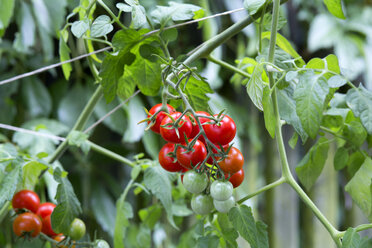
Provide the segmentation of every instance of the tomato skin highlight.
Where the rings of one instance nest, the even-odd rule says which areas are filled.
[[[235,188],[241,185],[244,180],[244,170],[242,169],[232,175],[229,180],[232,184],[234,188]]]
[[[192,131],[192,124],[190,120],[187,116],[183,116],[181,120],[178,124],[178,130],[179,136],[177,136],[175,129],[169,129],[161,126],[168,124],[169,123],[174,123],[170,117],[167,116],[162,120],[160,128],[160,133],[164,140],[165,140],[171,143],[184,143],[185,141],[185,134],[187,138],[188,137],[189,137]],[[176,122],[182,114],[183,113],[177,112],[176,112],[171,114],[172,117]]]
[[[47,216],[52,214],[53,211],[56,206],[55,204],[49,202],[45,202],[45,203],[40,204],[36,213],[36,214],[42,218],[48,217]]]
[[[164,145],[159,152],[158,158],[160,164],[163,168],[164,169],[170,172],[178,172],[183,170],[185,168],[178,162],[174,162],[174,158],[172,157],[167,156],[168,153],[174,152],[175,145],[171,143],[168,143]]]
[[[226,173],[234,174],[235,173],[242,169],[244,164],[244,158],[242,154],[238,148],[232,147],[229,152],[227,157],[219,163],[220,168]]]
[[[185,167],[189,169],[191,169],[197,165],[198,164],[203,162],[207,155],[207,150],[203,143],[199,140],[196,140],[196,141],[193,147],[194,151],[191,151],[187,152],[187,149],[180,147],[177,150],[176,154],[178,162]]]
[[[15,234],[16,235],[20,237],[26,234],[30,234],[31,237],[35,237],[39,235],[41,231],[42,227],[42,222],[39,217],[35,214],[33,213],[27,212],[18,215],[13,222],[13,230]]]
[[[164,111],[160,111],[156,117],[156,119],[154,125],[150,128],[153,132],[158,133],[160,133],[160,126],[162,121],[166,116],[165,112]],[[149,113],[148,118],[149,118],[153,115],[159,110],[161,109],[162,105],[161,103],[154,105],[149,111]],[[167,104],[167,109],[168,107],[169,114],[176,112],[176,111],[171,105]],[[150,124],[150,121],[148,121],[148,124]]]
[[[20,209],[27,209],[34,213],[36,213],[40,204],[40,200],[38,195],[33,191],[29,190],[21,190],[14,195],[12,201],[12,205],[16,212]]]
[[[220,124],[209,124],[203,125],[203,128],[208,138],[212,143],[217,144],[225,145],[231,142],[234,138],[236,134],[236,127],[235,123],[232,118],[227,115],[224,115],[223,119],[218,123]],[[214,117],[218,117],[218,114],[215,114]]]

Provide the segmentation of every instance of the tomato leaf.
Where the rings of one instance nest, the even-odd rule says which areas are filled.
[[[346,18],[343,12],[342,7],[342,0],[323,0],[323,1],[327,8],[330,13],[336,17],[342,19],[346,19]]]
[[[353,200],[360,208],[366,215],[371,222],[372,220],[372,194],[371,189],[372,167],[372,162],[371,158],[367,157],[364,162],[359,169],[345,187],[345,189],[351,196]]]
[[[244,8],[248,11],[249,15],[253,15],[265,4],[266,0],[245,0],[244,3]]]
[[[12,161],[12,170],[5,174],[5,175],[0,182],[0,208],[1,210],[6,202],[7,201],[11,201],[15,192],[16,192],[18,183],[21,179],[21,174],[22,170],[21,161],[17,160],[13,160],[15,161]]]
[[[273,105],[270,93],[270,88],[266,86],[263,91],[263,98],[262,103],[264,112],[264,116],[265,126],[271,137],[274,138],[275,136],[276,119],[275,117]]]
[[[107,232],[112,237],[114,237],[114,229],[112,228],[115,224],[115,214],[116,210],[115,205],[108,192],[102,187],[98,186],[99,187],[95,187],[91,195],[91,201],[92,211],[98,223],[99,223],[103,230]]]
[[[263,69],[263,65],[258,63],[255,67],[251,77],[248,82],[246,86],[247,88],[247,92],[250,98],[254,104],[258,109],[262,111],[263,109],[262,101],[263,95],[263,90],[265,86],[265,85],[269,85],[267,83],[263,81],[262,77]]]
[[[219,241],[219,237],[215,235],[211,234],[208,234],[208,235],[200,237],[197,240],[197,248],[205,248],[214,247],[218,247]]]
[[[338,148],[334,156],[334,166],[335,170],[340,170],[344,168],[347,164],[348,158],[349,160],[349,155],[348,150],[344,147],[343,146]]]
[[[256,222],[252,214],[252,209],[245,205],[241,205],[232,208],[229,212],[228,216],[234,227],[240,234],[244,239],[248,241],[252,248],[262,248],[269,247],[268,241],[267,226],[263,222],[259,221]]]
[[[62,169],[58,168],[54,170],[54,178],[59,184],[57,189],[57,193],[55,197],[57,202],[57,206],[54,210],[51,217],[53,230],[57,233],[68,233],[70,225],[76,216],[82,213],[82,211],[79,200],[76,196],[73,188],[70,182],[66,177],[62,177]]]
[[[59,47],[59,51],[60,61],[63,62],[70,59],[70,50],[66,42],[68,38],[68,32],[60,32]],[[68,80],[70,76],[71,70],[72,72],[72,67],[70,63],[66,63],[62,65],[62,70],[66,80]]]
[[[348,91],[346,96],[346,100],[347,104],[351,109],[353,112],[355,116],[360,118],[361,122],[369,134],[372,135],[372,93],[366,89],[361,85],[360,85],[358,89],[353,88]]]
[[[86,19],[78,21],[73,22],[72,26],[71,27],[71,31],[74,36],[78,38],[81,38],[89,29],[89,20],[87,17]]]
[[[1,4],[0,13],[0,24],[1,22],[0,31],[0,37],[3,35],[5,30],[9,24],[10,20],[13,15],[15,0],[0,0],[0,6]]]
[[[313,147],[309,151],[305,156],[299,163],[296,169],[296,172],[301,182],[305,187],[305,188],[309,190],[313,186],[317,179],[320,175],[324,167],[327,157],[329,148],[329,144],[327,138],[321,137]]]
[[[176,2],[171,1],[170,3],[169,1],[169,6],[157,6],[151,13],[154,22],[159,24],[163,26],[167,24],[170,20],[177,21],[183,21],[191,19],[194,17],[196,11],[200,10],[201,8],[195,5],[191,4],[178,3]]]
[[[296,112],[301,121],[302,126],[306,132],[311,138],[315,138],[317,134],[322,120],[324,104],[327,95],[329,91],[329,89],[325,78],[320,75],[316,75],[313,71],[309,71],[304,74],[300,76],[300,80],[294,92],[294,98],[296,102]]]
[[[343,237],[342,242],[342,248],[358,248],[360,247],[361,239],[360,235],[358,234],[354,228],[349,227]]]
[[[38,178],[40,174],[43,170],[48,168],[48,166],[38,161],[31,161],[24,165],[22,169],[23,175],[23,188],[30,189],[34,188],[34,187],[39,180],[39,178]]]
[[[141,209],[138,213],[139,216],[141,220],[146,226],[152,230],[153,230],[156,224],[161,217],[162,215],[162,209],[160,205],[161,204],[156,204],[144,209]]]
[[[126,128],[124,133],[123,140],[125,142],[136,142],[140,141],[145,131],[146,125],[139,125],[138,122],[147,118],[146,114],[143,110],[144,103],[142,101],[140,97],[136,96],[129,101],[128,105],[124,106],[123,106],[126,111],[126,118],[128,123],[127,128]]]
[[[48,116],[52,109],[52,100],[48,91],[46,87],[38,78],[34,77],[29,77],[22,80],[23,82],[21,89],[22,95],[25,102],[30,115],[34,117]]]
[[[111,24],[111,20],[109,16],[105,15],[99,15],[93,22],[91,28],[91,37],[100,37],[105,35],[109,33],[113,30],[113,25]]]
[[[293,149],[295,149],[296,145],[298,141],[298,136],[297,132],[294,132],[291,138],[288,143],[289,143],[289,146]]]
[[[184,93],[188,96],[189,101],[192,107],[197,111],[208,111],[209,107],[208,102],[210,98],[207,95],[207,93],[213,93],[213,90],[211,89],[209,84],[205,81],[198,80],[192,77],[191,77],[188,82],[185,89]],[[183,87],[183,85],[180,86]]]

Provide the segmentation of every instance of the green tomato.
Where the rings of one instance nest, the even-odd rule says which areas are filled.
[[[223,201],[227,200],[232,196],[233,190],[233,185],[228,181],[219,181],[217,180],[212,183],[210,191],[211,195],[212,196],[214,200]]]
[[[71,224],[70,223],[69,235],[72,240],[79,240],[85,235],[86,229],[85,223],[80,219],[76,218],[75,218]]]
[[[191,170],[185,173],[183,179],[183,184],[186,189],[190,192],[195,194],[200,193],[203,191],[204,191],[208,184],[208,179],[206,175],[207,174],[200,174],[195,171]]]
[[[109,244],[104,240],[100,239],[97,239],[96,241],[95,239],[94,248],[110,248]]]
[[[224,201],[213,200],[214,208],[215,206],[216,210],[222,213],[227,213],[235,204],[235,200],[233,196],[230,197],[230,198]]]
[[[198,194],[200,195],[193,195],[191,202],[191,207],[193,211],[197,214],[204,215],[208,214],[212,211],[213,207],[213,199],[208,195],[202,194]]]

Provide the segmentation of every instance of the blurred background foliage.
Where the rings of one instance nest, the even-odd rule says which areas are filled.
[[[372,2],[368,0],[343,0],[346,20],[335,19],[327,10],[322,1],[291,0],[281,8],[282,34],[289,39],[305,61],[315,57],[324,57],[331,53],[337,54],[342,72],[357,85],[361,83],[372,91]],[[73,70],[70,79],[66,81],[60,68],[53,69],[43,73],[0,86],[0,123],[27,128],[38,128],[41,124],[48,132],[61,136],[66,135],[94,90],[94,80],[90,74],[88,64],[84,59],[72,63]],[[63,26],[67,15],[80,3],[76,0],[14,0],[14,6],[8,6],[12,1],[0,0],[0,81],[5,79],[46,66],[59,61],[58,45],[59,31]],[[280,171],[279,161],[274,143],[265,130],[262,116],[249,100],[242,85],[230,82],[233,73],[202,59],[197,65],[216,93],[211,94],[210,107],[216,113],[225,107],[238,125],[238,136],[234,142],[243,152],[246,160],[245,169],[246,179],[237,192],[238,198],[278,178]],[[91,235],[96,231],[98,236],[112,242],[115,213],[115,203],[130,178],[130,170],[117,162],[92,152],[87,155],[72,147],[59,161],[66,170],[83,207],[85,220]],[[268,224],[271,247],[334,247],[333,242],[325,230],[286,184],[250,200],[248,204],[253,206],[256,216]],[[161,99],[139,95],[93,130],[90,140],[129,158],[140,153],[155,160],[162,144],[157,134],[144,131],[145,124],[137,125],[145,116],[144,107],[149,108]],[[145,194],[135,195],[131,193],[129,197],[135,215],[126,240],[128,247],[147,247],[151,243],[155,247],[187,247],[188,227],[196,221],[194,216],[176,219],[176,223],[183,222],[181,231],[176,231],[170,227],[159,206],[155,204],[147,208],[154,199]],[[365,218],[351,202],[350,197],[343,189],[347,181],[347,173],[334,171],[332,158],[328,160],[321,177],[309,194],[330,221],[341,229],[366,222]],[[230,15],[205,21],[200,29],[197,24],[179,28],[177,39],[169,44],[171,55],[175,58],[188,52],[206,40],[248,14],[244,10]],[[213,56],[234,64],[234,59],[257,56],[257,27],[253,24],[213,52]],[[10,140],[33,155],[41,151],[52,152],[56,144],[44,139],[14,136],[10,131],[0,130],[0,140]],[[185,1],[204,7],[207,15],[243,7],[243,1],[217,0]],[[88,126],[116,106],[122,99],[116,99],[108,105],[103,98],[96,108]],[[309,141],[304,147],[298,146],[295,150],[288,148],[290,163],[294,168],[310,146]],[[82,40],[73,39],[71,35],[68,41],[72,57],[86,53]],[[167,1],[144,0],[140,3],[149,11],[156,5],[166,5]],[[175,187],[172,193],[175,200],[190,197],[179,187]],[[9,234],[9,228],[0,223],[0,247],[4,245],[5,236]],[[284,128],[286,142],[293,135],[292,128]],[[50,195],[53,195],[53,183],[51,179],[46,181]],[[121,1],[105,1],[112,10],[116,11],[115,4]],[[180,216],[190,216],[186,209],[180,209]],[[123,23],[128,23],[131,17],[123,15]],[[95,50],[104,47],[102,43],[95,43]],[[105,11],[99,7],[96,11],[97,16]],[[335,153],[335,143],[329,153]],[[140,224],[140,220],[148,220]],[[364,231],[364,235],[372,234]]]

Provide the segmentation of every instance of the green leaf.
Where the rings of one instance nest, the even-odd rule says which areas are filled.
[[[100,37],[105,35],[109,33],[113,30],[113,25],[111,24],[111,20],[109,16],[105,15],[99,15],[93,22],[91,28],[91,37]]]
[[[267,83],[263,81],[262,77],[263,69],[263,64],[259,64],[255,66],[255,67],[251,77],[248,82],[246,86],[247,86],[247,92],[250,98],[254,104],[258,109],[262,111],[263,109],[262,102],[263,94],[263,90]]]
[[[346,96],[346,100],[347,104],[351,109],[355,115],[355,116],[360,118],[361,122],[369,134],[372,135],[372,93],[366,89],[361,85],[360,85],[358,89],[353,88],[348,91]]]
[[[88,31],[89,27],[89,19],[86,18],[86,19],[78,21],[73,22],[72,26],[71,27],[71,31],[75,37],[80,38]]]
[[[263,20],[263,30],[266,31],[271,31],[272,27],[272,14],[270,13],[266,13]],[[284,11],[280,11],[279,14],[278,22],[277,27],[277,31],[278,31],[284,27],[287,23],[287,19],[286,15]]]
[[[13,15],[15,1],[13,0],[0,0],[0,7],[1,5],[0,12],[0,37],[2,37],[4,33],[10,22],[10,20]]]
[[[185,217],[188,216],[192,215],[194,212],[188,208],[187,208],[186,204],[176,203],[175,202],[172,206],[172,211],[175,216]]]
[[[171,1],[170,3],[169,1],[169,6],[157,6],[151,13],[152,19],[154,22],[159,24],[163,26],[167,24],[170,20],[177,21],[183,21],[193,19],[194,16],[196,11],[200,10],[201,8],[195,5],[189,4],[179,3]]]
[[[296,110],[297,114],[301,121],[303,127],[306,132],[311,138],[315,138],[318,132],[322,119],[324,104],[324,102],[329,90],[327,83],[324,77],[315,74],[311,71],[309,71],[302,75],[301,76],[299,82],[294,92],[294,98],[296,102]]]
[[[120,11],[127,12],[132,12],[132,7],[126,4],[122,3],[117,3],[116,6]]]
[[[342,86],[346,84],[347,82],[347,80],[345,78],[338,75],[336,75],[332,77],[328,80],[328,85],[332,88],[337,88]]]
[[[260,248],[269,247],[268,241],[267,226],[263,223],[259,221],[256,222],[253,217],[251,208],[245,205],[241,205],[232,208],[229,212],[228,216],[233,225],[235,229],[239,231],[240,234],[244,239],[248,241],[252,248]]]
[[[262,103],[263,107],[264,115],[265,126],[271,137],[274,138],[275,136],[276,119],[275,117],[273,105],[270,93],[270,88],[266,86],[263,91],[263,96]]]
[[[116,203],[116,216],[115,220],[114,237],[114,247],[124,247],[124,239],[127,227],[129,227],[129,219],[133,217],[133,211],[132,207],[129,203],[125,201],[126,195],[127,195],[125,190],[119,198]]]
[[[210,87],[210,86],[207,82],[195,79],[196,78],[191,77],[188,82],[184,91],[184,92],[188,97],[188,99],[192,107],[197,111],[208,111],[209,107],[208,102],[210,98],[207,95],[207,93],[213,93],[213,91]],[[183,87],[183,84],[180,86]]]
[[[346,18],[343,12],[342,7],[342,0],[323,0],[324,2],[324,3],[331,14],[338,18],[342,19],[346,19]]]
[[[143,7],[139,5],[135,5],[133,6],[132,7],[132,24],[134,29],[137,29],[141,27],[147,23],[146,15],[146,11],[145,11],[144,7]]]
[[[349,227],[346,232],[344,236],[343,235],[342,244],[342,248],[360,248],[361,238],[359,234],[358,234],[354,228]]]
[[[71,51],[70,50],[66,42],[66,41],[68,38],[68,32],[66,32],[66,37],[63,36],[62,32],[60,33],[59,46],[59,50],[60,62],[63,62],[67,60],[71,59],[70,54]],[[62,68],[65,79],[68,80],[70,76],[71,70],[72,72],[72,67],[70,63],[66,63],[62,65]]]
[[[360,208],[365,214],[368,218],[371,223],[372,219],[372,196],[371,189],[372,167],[372,162],[371,158],[367,157],[362,165],[345,187],[345,190],[349,193],[353,200]]]
[[[298,136],[297,132],[294,132],[291,138],[288,143],[289,143],[289,146],[293,149],[295,149],[296,145],[298,141]]]
[[[30,5],[24,2],[21,2],[20,9],[20,18],[17,18],[17,23],[19,27],[20,31],[20,33],[16,33],[16,36],[13,45],[16,50],[17,51],[21,53],[29,53],[32,46],[34,46],[35,42],[35,36],[36,30],[35,22]],[[0,29],[1,31],[1,26]]]
[[[360,151],[356,151],[350,155],[348,160],[347,163],[348,167],[347,168],[348,173],[350,178],[354,176],[364,162],[365,159],[365,155]]]
[[[253,15],[265,4],[266,0],[244,0],[244,8],[248,11],[249,15]]]
[[[32,189],[33,189],[36,184],[39,180],[39,176],[41,172],[42,171],[48,168],[48,166],[40,162],[36,161],[31,161],[24,165],[22,170],[23,172],[23,188]]]
[[[219,237],[215,235],[211,234],[198,238],[197,243],[197,248],[203,248],[218,247],[219,241]]]
[[[57,189],[57,193],[55,198],[57,202],[57,206],[54,210],[51,217],[53,229],[56,233],[68,233],[70,225],[77,216],[83,212],[81,208],[80,203],[75,194],[72,186],[70,182],[66,177],[62,177],[62,170],[58,167],[54,172],[54,178],[59,184]]]
[[[123,141],[126,142],[131,143],[140,141],[145,131],[146,125],[137,124],[142,120],[143,120],[147,118],[147,114],[143,111],[143,108],[144,104],[139,96],[135,96],[137,97],[132,98],[128,105],[123,107],[126,108],[128,125],[124,132]]]
[[[156,204],[144,209],[141,209],[138,213],[139,216],[141,220],[146,226],[152,230],[153,230],[157,222],[158,222],[162,215],[162,210],[160,204]]]
[[[118,54],[111,54],[107,53],[103,61],[101,69],[100,74],[99,74],[102,79],[101,84],[104,90],[104,94],[106,102],[110,102],[114,99],[116,95],[117,85],[124,72],[124,65],[130,65],[135,59],[135,55],[129,52],[124,53],[123,51]]]
[[[135,91],[136,85],[136,80],[131,71],[129,70],[125,70],[123,76],[119,78],[119,80],[117,90],[117,95],[121,98],[126,99],[130,97]]]
[[[345,126],[342,132],[343,136],[352,144],[357,147],[360,147],[364,142],[366,140],[367,134],[362,124],[358,121],[352,121],[348,123],[345,123]]]
[[[115,48],[118,49],[122,50],[122,52],[128,52],[132,48],[142,39],[143,39],[143,36],[148,30],[145,29],[137,31],[132,29],[127,29],[125,30],[121,30],[115,33],[115,34],[112,40],[112,43]]]
[[[334,166],[335,170],[340,170],[344,168],[347,164],[349,158],[349,154],[347,149],[344,147],[339,147],[336,152],[334,156]]]
[[[22,94],[24,101],[25,99],[26,106],[28,110],[32,117],[44,116],[48,116],[50,114],[52,106],[52,101],[49,93],[47,89],[44,85],[38,78],[34,77],[29,77],[23,80],[22,88]]]
[[[327,139],[322,136],[312,148],[309,151],[302,160],[301,160],[296,168],[296,172],[301,182],[305,187],[308,190],[313,186],[317,179],[320,175],[324,167],[328,155],[329,143]]]
[[[102,229],[108,233],[112,237],[114,237],[114,229],[112,228],[115,224],[115,214],[116,210],[115,205],[108,192],[102,187],[99,186],[94,188],[94,190],[91,195],[91,204],[92,208],[91,208],[96,219]]]
[[[125,111],[122,107],[106,118],[104,119],[103,123],[109,128],[113,131],[121,135],[121,137],[124,133],[127,127],[127,116]],[[109,103],[106,103],[104,99],[101,99],[96,106],[94,110],[94,113],[97,118],[98,119],[102,118],[109,112],[121,103],[118,101],[120,100],[116,99]]]
[[[86,142],[89,136],[89,135],[80,131],[78,131],[74,130],[70,132],[67,138],[68,140],[69,145],[76,146],[80,146],[85,142]]]
[[[172,205],[171,190],[172,186],[166,171],[161,168],[161,166],[157,166],[153,167],[150,167],[145,171],[144,176],[144,184],[151,192],[154,195],[160,200],[167,214],[168,220],[172,226],[178,229],[174,222],[172,214]]]
[[[7,201],[11,201],[15,192],[16,192],[18,183],[20,182],[21,178],[22,167],[20,161],[15,161],[13,162],[12,163],[13,167],[11,171],[6,174],[0,183],[0,208],[1,210],[6,202]]]

